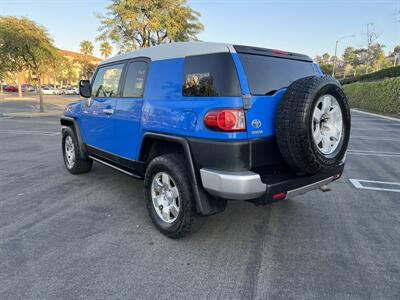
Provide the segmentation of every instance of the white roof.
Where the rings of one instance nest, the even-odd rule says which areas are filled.
[[[164,44],[147,48],[144,48],[113,57],[104,61],[99,64],[103,64],[128,59],[139,57],[149,57],[152,61],[168,59],[186,57],[184,56],[207,54],[211,53],[232,52],[236,52],[231,44],[220,43],[206,42],[178,42],[174,43]]]

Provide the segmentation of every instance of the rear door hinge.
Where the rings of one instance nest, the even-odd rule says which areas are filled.
[[[243,102],[243,106],[245,110],[247,110],[251,108],[252,107],[251,96],[250,94],[246,94],[248,95],[244,95],[242,96]]]

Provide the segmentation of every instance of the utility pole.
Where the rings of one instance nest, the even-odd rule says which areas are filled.
[[[335,75],[335,71],[337,63],[337,53],[339,41],[343,40],[343,39],[355,37],[357,35],[347,35],[349,36],[344,36],[339,38],[339,39],[336,40],[335,47],[334,57],[335,57],[333,66],[332,71],[332,77],[336,76]]]

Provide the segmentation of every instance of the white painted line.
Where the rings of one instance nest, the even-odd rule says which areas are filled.
[[[399,189],[389,188],[383,188],[371,186],[366,186],[361,183],[370,183],[375,184],[395,186],[399,186],[400,187],[400,183],[391,182],[379,181],[369,180],[357,179],[349,178],[349,180],[353,185],[355,188],[359,189],[374,190],[379,191],[398,192],[400,193],[400,188]]]
[[[351,136],[351,139],[358,139],[369,140],[373,140],[378,141],[376,140],[387,141],[399,141],[400,143],[400,139],[388,137],[379,137],[363,136]]]
[[[378,151],[374,151],[349,149],[347,152],[347,154],[358,155],[370,156],[389,157],[400,157],[400,152],[392,152]]]
[[[38,131],[34,131],[16,130],[0,130],[0,134],[2,133],[6,134],[10,134],[35,135],[53,136],[59,135],[62,133],[58,132],[52,132]]]
[[[30,118],[32,119],[26,120],[17,119],[10,117],[0,117],[0,122],[5,122],[3,121],[14,123],[12,122],[19,123],[37,124],[50,125],[54,125],[58,126],[60,124],[59,121],[60,120],[54,121],[43,121],[36,119]]]
[[[389,128],[386,126],[383,128],[371,128],[371,126],[369,127],[351,127],[351,130],[359,130],[376,131],[388,131],[388,132],[392,131],[396,131],[396,134],[399,129],[397,128]],[[398,124],[389,124],[389,126],[397,125]],[[398,125],[399,126],[400,126],[400,124]],[[385,125],[387,125],[386,123]]]
[[[400,119],[398,118],[391,117],[377,114],[363,111],[355,109],[351,109],[351,110],[356,112],[359,113],[372,116],[385,119],[397,122],[400,122]]]
[[[354,152],[359,152],[376,153],[393,154],[399,154],[400,156],[400,152],[393,152],[383,151],[367,150],[352,149],[348,149],[347,151]]]
[[[349,152],[346,154],[353,155],[370,156],[387,157],[396,157],[400,158],[400,154],[396,155],[392,154],[386,154],[370,153],[354,152]]]
[[[386,122],[388,121],[382,120],[371,120],[367,122],[352,122],[352,124],[356,124],[358,126],[388,126],[389,128],[392,126],[400,126],[400,123]]]
[[[400,152],[391,152],[383,151],[367,150],[352,149],[348,149],[348,152],[361,152],[370,153],[387,154],[393,154],[400,155]]]

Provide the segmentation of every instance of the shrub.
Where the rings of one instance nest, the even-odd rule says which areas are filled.
[[[349,99],[351,108],[358,108],[378,112],[396,114],[400,114],[400,77],[396,78],[389,78],[382,80],[370,82],[359,82],[348,84],[343,87]]]
[[[351,77],[340,80],[341,84],[343,85],[352,83],[360,81],[373,81],[386,78],[395,77],[400,77],[400,66],[396,66],[396,67],[387,68],[379,71],[368,74]]]

